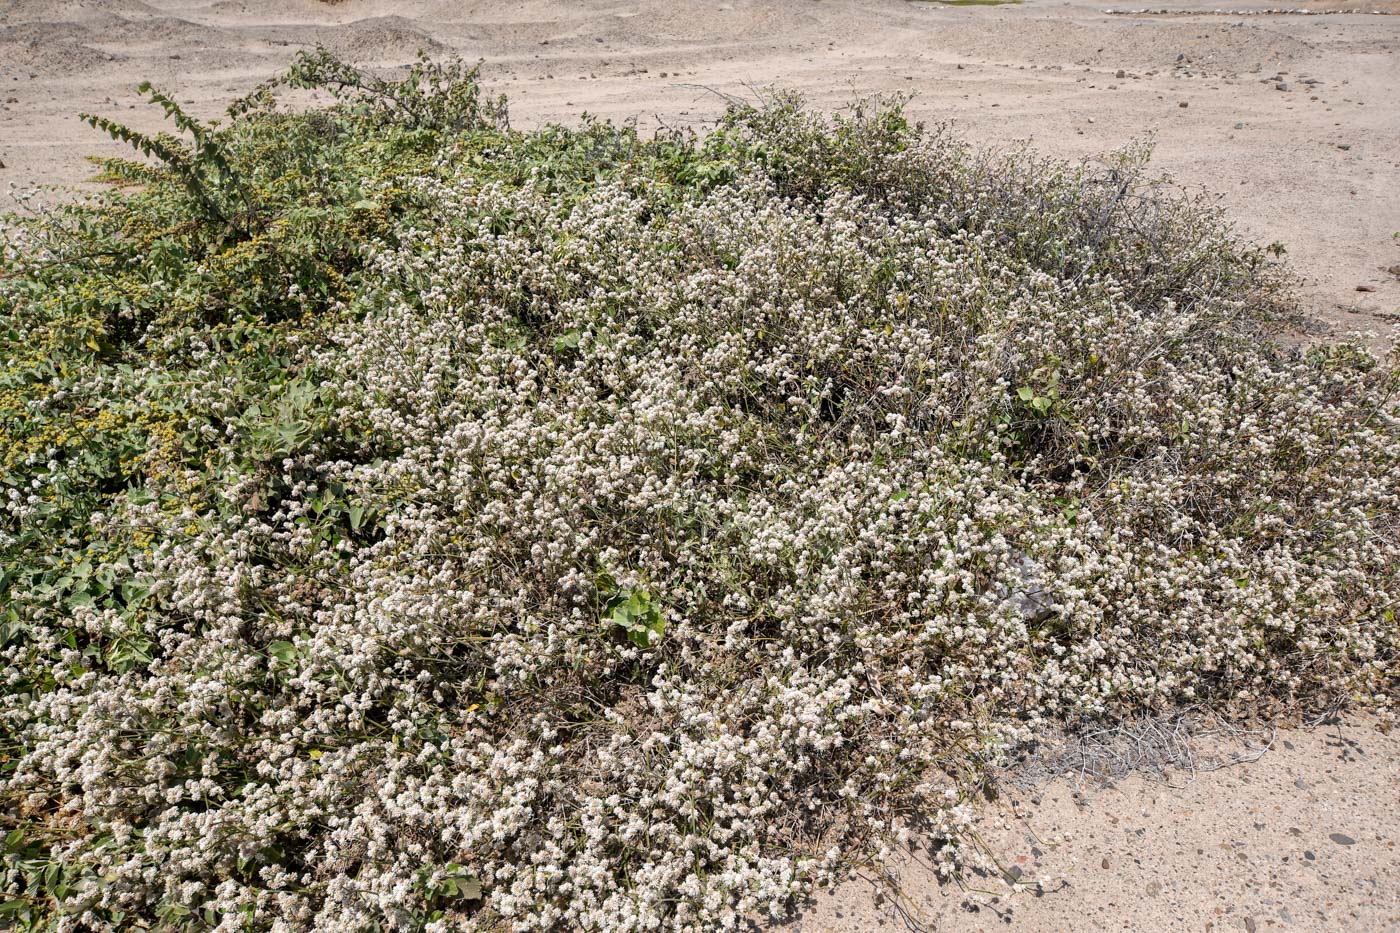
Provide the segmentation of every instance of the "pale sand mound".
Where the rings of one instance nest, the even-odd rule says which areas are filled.
[[[324,3],[317,0],[2,0],[0,18],[0,208],[7,183],[79,185],[92,174],[84,154],[121,152],[75,118],[90,109],[151,129],[160,125],[158,112],[138,107],[135,85],[149,77],[207,115],[284,66],[295,49],[322,43],[363,64],[394,66],[411,60],[418,49],[487,59],[486,78],[509,95],[517,124],[576,120],[584,110],[617,119],[639,116],[641,126],[704,124],[722,109],[721,93],[745,96],[770,83],[799,88],[819,104],[838,105],[869,92],[913,92],[913,116],[950,122],[973,142],[1002,145],[1029,138],[1043,152],[1088,157],[1153,133],[1158,165],[1186,184],[1218,192],[1252,236],[1285,244],[1319,320],[1336,329],[1389,329],[1400,315],[1400,225],[1400,16],[1108,16],[1105,7],[1213,11],[1220,3],[1031,1],[1021,6],[953,8],[891,0],[403,0]],[[1027,878],[1061,879],[1041,898],[1025,892],[972,914],[963,895],[911,867],[901,875],[910,914],[899,920],[859,882],[820,900],[794,925],[804,931],[903,928],[905,920],[951,929],[1100,930],[1382,930],[1399,928],[1400,741],[1360,719],[1342,729],[1287,734],[1260,762],[1206,775],[1177,790],[1132,777],[1103,792],[1053,784],[1038,805],[1026,800],[1028,826],[1044,840],[1071,832],[1065,843],[1032,842],[1025,828],[990,835]],[[1397,0],[1307,0],[1311,9],[1400,9]],[[1235,9],[1287,5],[1250,0]]]

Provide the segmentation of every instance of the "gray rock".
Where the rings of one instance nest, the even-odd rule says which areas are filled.
[[[1351,837],[1342,833],[1331,833],[1328,838],[1335,843],[1344,846],[1350,846],[1355,844],[1355,840]]]
[[[1046,570],[1042,565],[1021,551],[1014,551],[1010,565],[1011,585],[999,585],[996,592],[1002,606],[1008,606],[1032,624],[1046,621],[1056,614],[1054,594],[1045,585]]]

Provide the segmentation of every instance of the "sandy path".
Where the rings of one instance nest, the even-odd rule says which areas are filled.
[[[281,68],[297,48],[321,43],[364,65],[401,65],[419,50],[486,58],[488,82],[509,94],[517,125],[576,120],[584,111],[616,119],[636,116],[642,126],[704,124],[722,109],[717,92],[744,95],[771,83],[796,88],[826,107],[872,92],[911,92],[915,117],[947,122],[973,142],[1003,146],[1027,139],[1044,152],[1080,159],[1152,135],[1159,165],[1182,183],[1218,194],[1252,237],[1284,243],[1317,319],[1334,330],[1387,330],[1400,320],[1400,226],[1400,15],[1251,16],[1238,11],[1275,5],[1244,0],[1231,15],[1204,15],[1218,4],[1143,0],[1098,4],[1033,0],[1020,7],[949,7],[898,0],[568,0],[350,0],[335,5],[305,0],[0,0],[0,185],[81,187],[92,171],[83,155],[121,151],[77,120],[75,112],[89,109],[153,129],[159,118],[138,104],[135,85],[149,78],[211,117],[232,97]],[[1042,838],[1071,833],[1071,840],[1029,847],[1024,828],[993,835],[1028,876],[1064,879],[1069,886],[1040,898],[1024,895],[972,914],[961,897],[911,866],[902,879],[917,917],[946,929],[1101,930],[1382,930],[1399,928],[1400,739],[1358,719],[1340,740],[1330,732],[1293,733],[1257,764],[1208,775],[1175,790],[1136,778],[1075,798],[1069,785],[1054,784],[1030,810],[1030,824]],[[821,900],[793,926],[804,931],[903,928],[857,883]],[[1398,0],[1312,0],[1299,8],[1400,11]],[[1109,16],[1108,6],[1169,5],[1192,16]]]

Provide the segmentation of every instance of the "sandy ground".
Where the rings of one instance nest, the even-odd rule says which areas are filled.
[[[1218,195],[1251,237],[1283,245],[1320,330],[1389,332],[1400,320],[1400,14],[1400,0],[1210,0],[1029,1],[1017,6],[953,6],[900,0],[347,0],[0,0],[0,210],[13,205],[7,186],[55,185],[51,199],[85,188],[92,169],[83,156],[121,151],[76,118],[85,109],[155,129],[159,114],[141,104],[135,85],[149,78],[207,116],[285,65],[296,49],[321,43],[361,65],[398,66],[423,50],[485,59],[487,82],[510,96],[516,125],[576,120],[585,112],[642,125],[705,125],[721,111],[723,94],[751,97],[772,84],[800,89],[820,106],[839,106],[872,92],[910,92],[914,117],[946,123],[974,143],[1006,147],[1026,140],[1046,154],[1085,159],[1146,137],[1155,140],[1157,165],[1187,187]],[[1174,788],[1134,776],[1104,791],[1058,782],[1017,802],[1026,819],[1012,830],[987,830],[1026,878],[1047,879],[1044,896],[1021,893],[972,913],[963,892],[939,885],[913,862],[900,874],[909,914],[901,919],[859,882],[821,899],[793,925],[805,932],[934,926],[954,930],[1383,930],[1400,928],[1400,739],[1359,718],[1326,730],[1286,734],[1258,763],[1203,775]],[[1329,12],[1313,16],[1260,15],[1278,5]],[[1109,15],[1111,8],[1170,7],[1171,13]]]
[[[1290,730],[1262,736],[1254,743],[1200,741],[1207,749],[1214,744],[1217,762],[1235,753],[1247,762],[1207,772],[1169,771],[1163,778],[1137,773],[1107,786],[1097,780],[1060,779],[1036,789],[1010,794],[983,809],[985,840],[999,856],[1004,875],[970,878],[965,888],[932,884],[930,871],[918,859],[905,859],[895,872],[900,896],[886,896],[868,880],[857,880],[821,898],[790,927],[792,933],[857,933],[868,930],[1013,931],[1048,933],[1071,931],[1400,931],[1400,732],[1379,733],[1373,720],[1358,717],[1310,730]],[[1024,887],[1014,892],[1009,878],[1018,878]]]

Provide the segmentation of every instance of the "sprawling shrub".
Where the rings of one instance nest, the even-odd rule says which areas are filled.
[[[708,929],[791,907],[808,890],[900,842],[923,847],[948,872],[977,853],[964,837],[983,771],[1046,727],[1197,704],[1235,715],[1285,714],[1337,702],[1388,709],[1396,687],[1400,580],[1400,367],[1353,345],[1284,350],[1289,298],[1274,269],[1209,207],[1164,190],[1133,151],[1098,169],[982,154],[906,123],[896,102],[825,118],[788,97],[731,112],[712,134],[648,138],[608,125],[514,133],[466,70],[421,63],[403,82],[380,81],[317,54],[236,107],[227,126],[197,125],[161,96],[193,143],[101,125],[162,161],[108,165],[134,187],[12,226],[0,273],[0,521],[5,915],[16,925],[60,929]],[[341,101],[324,112],[286,113],[271,98],[278,83],[332,89]]]

